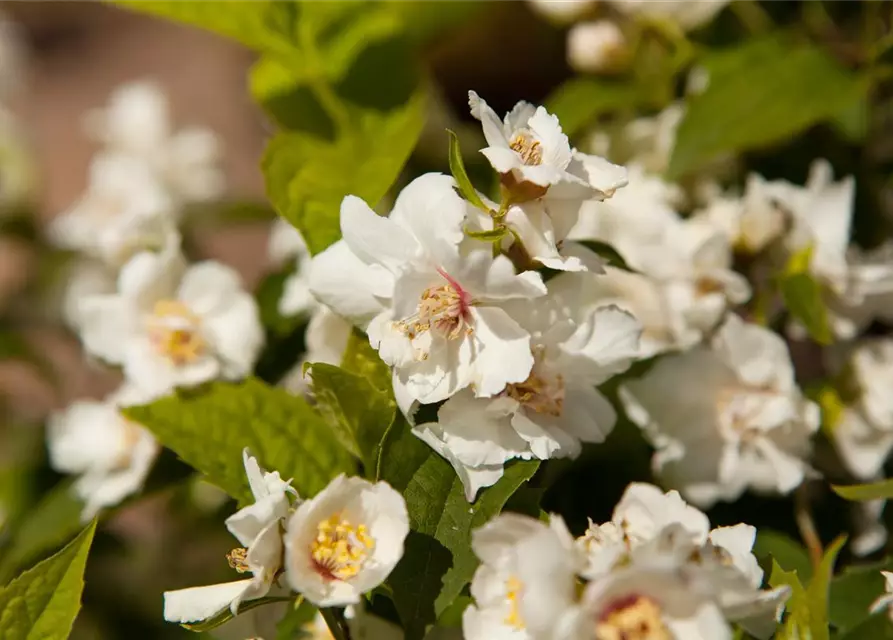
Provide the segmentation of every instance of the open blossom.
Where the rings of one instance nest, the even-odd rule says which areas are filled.
[[[469,104],[472,116],[481,121],[484,135],[488,146],[481,151],[496,171],[502,175],[504,184],[533,199],[547,195],[552,198],[581,200],[608,197],[617,187],[619,173],[621,183],[625,183],[623,169],[600,158],[581,153],[570,146],[567,136],[563,132],[556,116],[548,113],[544,107],[520,101],[502,120],[475,92],[469,91]],[[525,187],[523,183],[529,183],[532,187]]]
[[[886,338],[874,338],[861,341],[849,350],[844,371],[847,378],[846,383],[853,396],[850,403],[843,410],[832,431],[832,440],[847,470],[860,480],[867,481],[880,475],[884,464],[893,448],[893,398],[889,392],[893,383],[893,340]]]
[[[93,137],[117,153],[124,154],[147,164],[177,203],[208,200],[220,197],[224,188],[224,178],[219,167],[220,143],[213,131],[199,127],[188,127],[173,132],[171,123],[167,98],[160,86],[150,81],[137,81],[120,86],[112,93],[108,106],[88,114],[87,127]]]
[[[419,425],[413,431],[453,464],[466,489],[466,496],[470,502],[481,487],[493,485],[502,475],[504,465],[510,458],[541,459],[578,456],[582,442],[602,442],[613,427],[616,415],[610,403],[595,387],[626,368],[638,354],[639,323],[632,316],[616,308],[580,309],[576,302],[598,275],[569,273],[557,276],[549,282],[549,294],[532,305],[522,302],[506,303],[505,308],[530,334],[535,363],[526,380],[508,385],[498,396],[478,399],[469,391],[463,391],[448,399],[438,412],[438,422]]]
[[[662,0],[658,2],[647,0],[610,0],[613,7],[622,12],[631,15],[654,19],[668,19],[676,23],[684,30],[692,30],[709,22],[728,4],[730,0]]]
[[[87,191],[76,204],[53,220],[50,229],[50,237],[54,243],[64,248],[79,251],[104,262],[112,269],[118,269],[135,254],[143,250],[178,246],[180,240],[176,225],[177,210],[167,191],[143,161],[117,153],[104,153],[95,157],[90,165]]]
[[[577,561],[572,539],[560,517],[552,515],[549,524],[522,515],[503,513],[472,533],[472,547],[481,562],[471,582],[471,594],[476,603],[468,606],[463,615],[463,632],[466,640],[526,640],[533,638],[531,626],[535,629],[551,618],[551,612],[565,610],[573,604]],[[522,597],[529,605],[527,612],[521,610]]]
[[[315,497],[301,504],[289,519],[285,536],[287,578],[292,588],[303,595],[310,602],[320,607],[340,606],[358,604],[363,595],[383,583],[403,554],[403,544],[409,530],[408,514],[403,497],[385,482],[373,484],[361,478],[350,478],[340,475]]]
[[[180,386],[190,386],[218,378],[239,379],[250,372],[263,344],[263,333],[256,304],[252,296],[243,289],[238,274],[230,268],[215,262],[201,262],[184,269],[182,256],[175,252],[168,251],[159,253],[140,253],[121,269],[115,294],[95,295],[82,301],[79,308],[83,343],[87,351],[113,364],[121,365],[128,380],[150,392],[164,393]]]
[[[80,400],[50,417],[47,433],[47,444],[51,466],[59,472],[79,475],[73,486],[73,492],[84,502],[81,517],[84,522],[94,517],[100,509],[116,505],[142,488],[160,448],[152,435],[140,426],[126,419],[120,412],[120,408],[150,402],[154,397],[131,385],[125,385],[102,401]]]
[[[243,457],[246,473],[255,502],[232,515],[226,521],[227,530],[242,544],[226,555],[230,566],[240,573],[251,573],[252,577],[232,582],[165,592],[164,597],[164,618],[172,622],[194,622],[204,620],[228,608],[236,616],[241,603],[265,596],[276,581],[282,567],[283,550],[282,523],[288,514],[290,505],[288,494],[298,495],[289,482],[282,480],[278,472],[269,473],[262,470],[255,459],[244,449]]]
[[[541,277],[533,272],[516,273],[508,257],[493,257],[490,245],[470,240],[462,246],[466,204],[455,192],[453,178],[431,173],[415,180],[401,192],[389,217],[378,216],[360,199],[349,196],[342,202],[341,219],[343,239],[314,258],[311,270],[311,289],[319,301],[368,330],[370,342],[385,362],[393,366],[398,393],[420,403],[436,403],[473,384],[477,396],[498,394],[508,384],[525,380],[533,365],[529,334],[498,305],[512,298],[533,298],[546,293]]]
[[[801,483],[810,468],[805,460],[811,449],[810,438],[819,427],[819,411],[815,404],[804,399],[796,384],[787,347],[780,337],[768,330],[730,315],[709,344],[663,358],[645,376],[625,384],[621,392],[629,417],[639,425],[657,450],[653,459],[653,467],[663,483],[679,490],[686,499],[700,506],[709,506],[719,500],[732,501],[749,488],[762,492],[788,493]]]

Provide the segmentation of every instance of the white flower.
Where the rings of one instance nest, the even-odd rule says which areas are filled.
[[[240,573],[252,573],[252,578],[221,584],[164,592],[164,619],[173,622],[194,622],[204,620],[227,608],[236,616],[242,602],[264,597],[276,580],[282,566],[283,548],[281,523],[288,514],[290,504],[288,494],[298,495],[289,485],[290,481],[283,481],[277,472],[265,473],[245,448],[243,457],[246,473],[255,502],[232,515],[226,521],[227,528],[242,546],[232,550],[227,556],[230,566]]]
[[[80,306],[82,340],[87,351],[113,364],[121,365],[128,380],[151,392],[164,393],[176,387],[194,385],[217,378],[237,379],[249,374],[263,344],[263,333],[256,304],[252,296],[243,290],[238,274],[230,268],[215,262],[201,262],[184,269],[182,256],[173,252],[138,254],[122,268],[118,278],[117,292],[83,299]]]
[[[609,0],[616,9],[624,13],[654,19],[668,19],[676,23],[684,30],[691,30],[710,22],[719,11],[721,11],[731,0],[662,0],[658,1],[648,0]]]
[[[309,272],[311,258],[303,238],[298,230],[285,220],[280,218],[273,224],[270,235],[268,247],[268,254],[274,263],[280,264],[291,260],[295,260],[295,271],[286,278],[278,307],[279,313],[286,316],[296,315],[313,311],[317,304],[310,291]]]
[[[889,535],[884,519],[883,514],[888,500],[878,499],[862,502],[854,502],[850,504],[852,524],[852,535],[850,543],[850,548],[853,554],[858,557],[864,557],[875,553],[886,545]]]
[[[532,271],[516,275],[509,259],[503,256],[493,257],[490,245],[470,240],[461,248],[467,204],[456,195],[452,178],[432,173],[416,179],[402,191],[389,218],[378,216],[358,198],[347,196],[341,206],[342,240],[315,257],[311,266],[311,290],[320,301],[367,330],[371,343],[385,362],[395,367],[395,382],[409,398],[424,403],[438,402],[473,384],[477,395],[489,396],[500,392],[506,384],[525,380],[533,364],[528,335],[498,304],[508,299],[536,297],[546,292],[540,276]]]
[[[567,34],[567,57],[569,65],[576,71],[586,73],[597,73],[614,71],[625,66],[629,58],[629,52],[625,36],[616,23],[609,20],[600,20],[591,22],[580,23],[573,26]]]
[[[220,142],[213,132],[205,128],[193,127],[172,131],[167,97],[156,83],[148,81],[137,81],[120,86],[112,93],[108,107],[88,114],[87,127],[93,137],[117,152],[129,155],[148,164],[178,202],[204,201],[220,197],[225,187],[223,176],[218,165],[220,158]]]
[[[323,363],[337,366],[341,364],[353,327],[349,322],[324,305],[316,305],[305,332],[305,344],[306,350],[304,356],[298,363],[284,378],[281,383],[284,388],[293,393],[307,393],[310,389],[304,374],[304,363]]]
[[[884,587],[885,593],[875,600],[870,609],[871,613],[875,613],[886,609],[889,617],[893,621],[893,596],[893,572],[883,571],[880,572],[884,579],[885,583]]]
[[[528,4],[538,13],[548,19],[560,24],[573,22],[582,16],[598,4],[598,0],[528,0]]]
[[[62,294],[62,307],[61,311],[63,318],[69,327],[80,333],[82,321],[80,308],[83,300],[95,295],[115,293],[116,287],[116,272],[98,260],[86,259],[75,261],[66,275],[67,279]]]
[[[315,497],[301,504],[289,519],[286,532],[286,573],[291,587],[319,607],[341,606],[359,603],[363,594],[372,590],[386,579],[402,556],[404,542],[409,530],[408,515],[403,497],[385,482],[373,484],[361,478],[350,478],[340,475]]]
[[[495,398],[477,398],[468,390],[455,394],[438,411],[438,422],[418,425],[413,432],[453,463],[465,487],[467,500],[472,501],[479,488],[492,485],[501,477],[504,464],[511,458],[544,459],[579,456],[582,442],[602,442],[613,427],[616,415],[610,403],[595,387],[626,368],[638,354],[638,338],[640,326],[632,316],[613,307],[578,311],[576,302],[598,276],[590,274],[562,274],[549,281],[549,294],[534,306],[526,302],[506,303],[505,309],[531,333],[534,364],[526,380],[509,385]]]
[[[475,601],[463,614],[463,629],[465,640],[528,640],[551,619],[553,612],[567,609],[574,600],[575,580],[578,558],[573,549],[572,539],[560,517],[552,515],[549,525],[529,517],[505,512],[472,533],[472,547],[481,562],[471,582],[471,593]]]
[[[848,471],[861,480],[866,481],[879,475],[893,447],[893,398],[889,392],[893,383],[893,340],[885,337],[860,341],[849,352],[846,364],[847,385],[855,395],[851,403],[843,409],[839,420],[832,430],[832,437],[835,447]]]
[[[501,176],[507,188],[532,200],[548,194],[552,198],[579,200],[609,197],[618,186],[618,172],[623,170],[601,158],[586,155],[571,148],[567,137],[563,132],[556,116],[549,114],[542,105],[538,107],[526,102],[519,102],[502,120],[475,92],[469,91],[469,104],[472,116],[481,121],[484,135],[488,146],[480,151]],[[522,183],[529,183],[533,188],[527,187]]]
[[[52,221],[50,231],[52,241],[63,248],[79,251],[103,261],[116,270],[139,251],[178,246],[180,241],[176,226],[176,208],[163,185],[158,181],[149,167],[139,159],[116,153],[106,153],[95,156],[91,163],[87,190],[80,200],[70,209]]]
[[[628,383],[621,391],[629,417],[641,426],[657,450],[653,460],[654,469],[664,483],[679,490],[686,499],[700,506],[710,506],[718,500],[733,501],[749,488],[762,492],[788,493],[801,483],[809,468],[805,460],[811,448],[810,438],[820,425],[818,407],[803,397],[796,385],[787,347],[780,337],[768,330],[730,315],[711,343],[680,354],[665,357],[640,379]]]
[[[47,427],[47,443],[51,466],[59,472],[79,475],[73,486],[74,493],[84,502],[81,517],[84,522],[93,518],[100,509],[116,505],[124,499],[140,490],[148,475],[159,450],[159,446],[151,434],[138,425],[124,418],[120,408],[150,402],[154,397],[130,385],[125,385],[102,401],[79,400],[73,403],[65,411],[52,414]]]

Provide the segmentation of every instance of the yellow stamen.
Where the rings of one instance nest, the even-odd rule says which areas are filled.
[[[358,575],[369,553],[374,549],[375,543],[364,524],[354,526],[347,520],[341,518],[339,513],[317,524],[317,535],[311,545],[311,557],[318,572],[328,580],[346,580]]]
[[[672,636],[669,630],[661,618],[661,609],[655,601],[645,596],[633,596],[614,605],[596,621],[595,630],[595,640],[672,640]]]
[[[505,624],[519,630],[525,629],[525,625],[519,611],[519,606],[518,599],[522,590],[523,585],[516,577],[512,576],[506,582],[506,597],[509,603],[509,613],[504,620]]]
[[[164,357],[177,367],[194,362],[205,352],[206,344],[199,331],[200,325],[200,318],[181,302],[174,300],[161,300],[156,303],[148,323],[148,329],[150,340],[158,354]]]
[[[528,378],[522,382],[507,385],[504,393],[517,401],[527,408],[537,413],[557,417],[562,414],[565,395],[565,388],[563,378],[560,374],[551,374],[542,363],[541,357],[538,356]]]
[[[230,567],[241,573],[246,573],[250,571],[250,569],[247,563],[247,549],[242,547],[235,548],[225,555]]]
[[[541,143],[537,140],[528,132],[517,132],[509,143],[510,148],[520,155],[524,165],[533,166],[542,164],[542,150]]]

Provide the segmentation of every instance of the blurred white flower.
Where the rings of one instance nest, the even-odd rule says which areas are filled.
[[[316,305],[305,332],[305,355],[284,378],[281,383],[284,388],[295,394],[308,392],[310,388],[303,370],[305,363],[323,363],[337,366],[341,364],[353,327],[347,320],[340,316],[324,305]]]
[[[885,593],[876,599],[870,607],[870,612],[875,613],[886,609],[889,617],[893,621],[893,596],[893,572],[881,571],[883,577],[885,582]]]
[[[141,489],[160,449],[153,436],[139,425],[128,420],[120,413],[120,408],[150,402],[154,397],[131,385],[124,385],[102,401],[83,400],[75,401],[66,410],[51,415],[47,429],[47,444],[51,466],[59,472],[79,475],[73,486],[74,492],[84,503],[81,515],[82,522],[90,520],[103,508],[114,506]]]
[[[554,611],[562,611],[570,607],[574,601],[578,558],[573,548],[573,541],[560,517],[552,515],[548,525],[536,519],[511,513],[503,513],[472,533],[472,547],[481,562],[471,582],[471,593],[475,603],[467,607],[463,615],[463,629],[465,640],[527,640],[552,617]]]
[[[301,504],[288,520],[285,537],[286,555],[286,574],[291,587],[312,603],[321,607],[342,606],[360,603],[363,595],[383,583],[402,556],[404,542],[409,530],[408,514],[403,497],[385,482],[373,484],[361,478],[340,475],[315,497]]]
[[[806,458],[811,449],[811,436],[819,427],[819,410],[815,404],[804,399],[795,382],[790,356],[783,340],[773,332],[730,315],[709,344],[660,359],[642,378],[627,383],[621,391],[629,417],[640,426],[657,450],[653,459],[654,470],[664,484],[678,489],[687,500],[705,508],[719,500],[734,501],[748,488],[765,493],[788,493],[800,484],[809,470]]]
[[[97,295],[82,300],[79,307],[81,338],[87,351],[110,363],[121,365],[128,380],[150,392],[164,393],[176,387],[194,385],[217,378],[238,379],[249,374],[263,344],[264,337],[257,307],[253,297],[243,289],[238,274],[230,268],[215,262],[201,262],[184,269],[183,258],[177,252],[147,253],[140,253],[124,266],[119,274],[116,293]]]
[[[221,196],[225,188],[224,177],[219,167],[220,157],[220,141],[212,131],[201,127],[186,127],[173,132],[167,97],[159,85],[150,81],[137,81],[120,86],[111,95],[108,106],[88,114],[86,125],[91,135],[117,153],[125,154],[148,164],[178,203],[212,200]]]
[[[609,20],[600,20],[591,22],[578,23],[571,28],[567,36],[567,57],[569,65],[576,71],[584,73],[596,73],[613,72],[624,68],[628,63],[630,54],[625,36],[617,24]]]
[[[252,578],[232,582],[164,592],[164,619],[173,622],[194,622],[204,620],[228,608],[236,616],[241,603],[265,596],[276,581],[282,565],[283,553],[282,522],[288,515],[290,505],[288,493],[297,497],[297,493],[290,485],[291,480],[283,481],[278,472],[268,473],[262,470],[246,448],[242,453],[246,473],[255,502],[232,515],[226,521],[227,528],[242,546],[232,550],[227,556],[230,566],[240,573],[252,573]]]
[[[272,226],[268,246],[268,254],[273,263],[280,264],[294,260],[295,268],[285,281],[282,294],[278,304],[279,313],[286,316],[296,315],[313,311],[317,304],[310,291],[309,273],[311,258],[300,232],[286,220],[278,218]]]
[[[87,191],[74,206],[54,219],[50,226],[50,239],[61,248],[79,251],[101,260],[114,269],[119,268],[135,254],[146,249],[160,249],[179,245],[180,237],[176,228],[177,210],[167,191],[144,162],[132,157],[115,153],[106,153],[95,156],[90,165]]]
[[[614,7],[625,14],[652,19],[663,19],[673,21],[686,31],[695,29],[709,22],[731,1],[729,0],[609,0]]]
[[[849,351],[843,371],[846,378],[846,385],[852,396],[832,430],[832,440],[847,470],[860,480],[866,481],[878,477],[893,447],[893,396],[890,392],[893,384],[893,338],[873,338],[858,342]]]
[[[581,201],[590,198],[603,199],[611,195],[616,188],[625,184],[625,170],[599,157],[584,154],[572,148],[556,116],[548,113],[544,107],[519,101],[503,120],[473,91],[469,91],[469,104],[472,116],[481,121],[484,135],[488,146],[480,151],[496,171],[500,173],[505,187],[512,192],[514,201],[538,199],[544,196]]]
[[[82,301],[95,295],[115,293],[117,275],[115,271],[99,260],[92,259],[76,260],[66,271],[66,280],[62,294],[62,316],[67,325],[75,331],[80,332],[82,321],[80,309]]]
[[[453,178],[431,173],[414,180],[401,193],[389,218],[378,216],[362,200],[348,195],[341,205],[341,225],[344,238],[314,258],[311,267],[311,289],[319,301],[368,330],[370,342],[385,362],[395,367],[395,382],[407,396],[421,403],[436,403],[473,384],[478,396],[492,396],[509,384],[525,380],[533,364],[529,334],[497,304],[512,298],[531,298],[546,294],[540,275],[532,271],[517,275],[508,257],[493,257],[490,245],[469,240],[472,249],[460,251],[467,204],[455,193]]]
[[[599,0],[528,0],[528,4],[539,14],[552,21],[559,24],[572,23],[584,15],[598,4]]]
[[[583,310],[576,308],[577,300],[597,276],[590,274],[562,274],[549,281],[549,294],[534,305],[519,301],[506,303],[503,308],[530,333],[535,363],[526,380],[508,385],[497,397],[477,399],[470,390],[459,391],[438,410],[438,422],[418,425],[413,432],[451,462],[463,482],[468,500],[472,501],[480,488],[494,484],[502,475],[504,464],[512,458],[544,459],[579,456],[582,442],[602,442],[614,426],[616,415],[610,403],[595,387],[628,367],[638,354],[639,323],[629,314],[612,307]]]

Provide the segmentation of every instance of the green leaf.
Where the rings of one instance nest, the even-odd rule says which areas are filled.
[[[80,608],[80,601],[84,583],[83,578],[88,554],[96,527],[95,519],[83,532],[57,554],[43,561],[18,577],[0,592],[0,636],[5,640],[63,640],[67,638]]]
[[[288,33],[283,33],[273,20],[273,10],[277,4],[288,4],[258,0],[232,1],[223,6],[218,4],[201,0],[113,0],[113,4],[132,10],[179,22],[211,31],[223,36],[237,41],[250,48],[260,51],[274,51],[286,58],[293,57],[298,58],[300,54]]]
[[[317,408],[338,436],[346,448],[363,461],[367,475],[375,476],[381,443],[385,433],[395,418],[396,404],[390,394],[377,388],[367,379],[338,367],[322,363],[312,363],[309,368]]]
[[[773,560],[782,569],[796,572],[799,577],[806,582],[811,578],[812,568],[808,554],[802,544],[785,534],[764,528],[760,528],[757,533],[756,540],[752,551],[760,561],[761,566],[767,567],[766,574],[770,572]]]
[[[631,268],[623,257],[614,247],[607,243],[596,240],[583,240],[582,244],[605,260],[609,265],[627,271],[635,272],[635,270]]]
[[[885,563],[878,563],[867,566],[849,567],[832,580],[830,590],[829,620],[841,635],[852,631],[854,639],[860,637],[855,634],[855,629],[859,628],[870,616],[869,608],[878,596],[884,592],[884,579],[880,572],[893,570],[893,559],[888,558]],[[880,616],[890,627],[886,614]],[[866,638],[875,638],[873,635],[860,636]]]
[[[58,549],[75,535],[82,528],[81,515],[83,504],[72,492],[72,482],[60,482],[50,491],[29,511],[16,529],[8,546],[4,551],[0,560],[0,584],[6,583],[16,572],[42,558],[48,553]]]
[[[893,498],[893,479],[888,479],[875,483],[848,485],[831,485],[832,490],[840,496],[848,500],[855,501],[868,501],[878,499],[882,499],[887,500]]]
[[[393,184],[416,143],[424,121],[425,93],[417,92],[404,107],[383,113],[371,111],[358,112],[358,129],[333,142],[307,134],[294,132],[278,134],[269,144],[262,160],[267,192],[279,213],[300,230],[312,254],[320,252],[340,237],[340,204],[346,195],[356,195],[374,207]]]
[[[830,640],[828,613],[830,585],[833,575],[834,565],[838,555],[846,541],[846,536],[840,536],[827,549],[807,589],[807,604],[810,616],[810,627],[812,640]]]
[[[409,640],[422,638],[428,626],[450,607],[472,577],[479,563],[470,546],[471,531],[481,526],[500,512],[504,504],[519,487],[533,476],[540,464],[536,461],[519,461],[508,465],[502,479],[493,486],[482,491],[474,504],[467,503],[462,484],[452,467],[446,461],[413,435],[404,421],[392,429],[382,448],[382,477],[405,496],[409,513],[411,528],[404,555],[389,579],[395,605]]]
[[[783,624],[776,635],[777,640],[801,640],[809,637],[810,623],[810,616],[809,603],[806,590],[801,583],[796,571],[785,571],[773,560],[769,581],[769,585],[774,588],[787,585],[791,590],[791,595],[786,604],[786,612]]]
[[[457,183],[460,192],[465,199],[474,206],[484,211],[489,213],[490,209],[485,205],[468,177],[461,154],[461,150],[458,138],[455,132],[451,130],[447,130],[449,137],[449,154],[448,152],[450,170]]]
[[[549,112],[557,116],[562,127],[563,132],[570,137],[577,135],[589,124],[599,116],[615,111],[634,108],[639,102],[638,90],[629,83],[622,83],[599,79],[578,77],[567,81],[546,98],[544,105]]]
[[[723,153],[745,151],[787,140],[814,124],[843,113],[866,94],[869,80],[840,67],[824,50],[807,43],[796,41],[775,33],[704,57],[702,63],[709,74],[709,84],[701,94],[691,97],[680,125],[668,172],[670,178],[676,179],[697,169]]]
[[[841,633],[836,636],[836,640],[893,640],[893,626],[886,614],[881,613],[865,619],[862,623],[845,633]]]
[[[181,624],[182,627],[194,632],[206,632],[217,628],[230,621],[235,617],[230,609],[226,608],[208,619],[195,623]],[[239,605],[238,614],[241,615],[253,609],[270,604],[284,602],[294,602],[293,598],[287,597],[271,597],[269,596],[247,601]]]
[[[342,368],[367,380],[378,389],[390,392],[392,391],[392,376],[390,368],[381,359],[378,354],[370,345],[368,337],[361,331],[354,329],[351,334],[341,362]]]
[[[252,378],[239,383],[216,382],[197,389],[180,392],[147,405],[127,408],[122,411],[127,417],[146,426],[161,442],[189,464],[208,476],[209,480],[243,503],[249,503],[252,498],[243,467],[242,451],[246,446],[265,469],[280,472],[283,478],[292,478],[294,487],[306,498],[318,492],[340,473],[351,474],[355,469],[351,456],[340,444],[323,419],[301,398]]]
[[[792,317],[802,323],[812,338],[820,344],[827,345],[834,341],[828,319],[821,286],[808,271],[813,247],[807,247],[792,256],[780,277],[779,288],[785,305]]]

